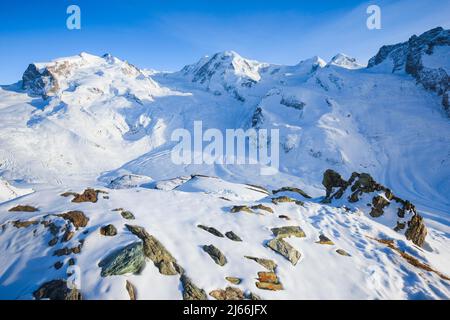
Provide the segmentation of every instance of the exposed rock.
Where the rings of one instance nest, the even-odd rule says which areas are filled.
[[[78,193],[72,192],[65,192],[60,195],[60,196],[64,197],[68,197],[72,196],[74,197],[78,196]]]
[[[277,276],[274,272],[258,272],[258,281],[256,285],[259,289],[266,290],[276,291],[283,290],[283,287],[279,280]]]
[[[278,284],[262,282],[257,282],[256,285],[256,287],[262,290],[266,290],[275,291],[283,290],[283,288],[282,284]]]
[[[63,263],[60,261],[59,261],[55,263],[54,266],[55,269],[58,270],[63,266]]]
[[[81,252],[82,246],[84,244],[80,243],[78,246],[70,248],[66,247],[61,249],[56,250],[53,255],[56,256],[63,256],[73,254],[78,254]]]
[[[334,171],[334,170],[329,169],[324,172],[322,183],[326,189],[326,198],[329,198],[333,190],[333,188],[338,188],[346,186],[346,181],[342,178],[340,174]]]
[[[132,300],[136,300],[136,290],[134,286],[127,280],[126,283],[126,289],[129,295],[131,301]]]
[[[209,295],[218,300],[244,300],[244,294],[240,289],[232,287],[228,287],[224,290],[220,289],[216,290],[210,292]]]
[[[224,235],[216,229],[212,227],[202,226],[204,225],[198,225],[197,227],[206,231],[218,237],[224,237]]]
[[[237,277],[225,277],[225,279],[229,282],[233,284],[238,285],[242,282],[242,279],[241,279]]]
[[[227,259],[226,258],[220,250],[213,245],[205,245],[202,247],[203,251],[204,251],[209,254],[212,259],[213,259],[215,263],[221,266],[223,266],[227,263]]]
[[[276,252],[280,254],[288,260],[295,266],[300,258],[301,256],[300,252],[299,252],[288,243],[282,239],[278,238],[275,238],[270,241],[265,245],[270,248]]]
[[[292,187],[284,187],[277,190],[273,190],[273,194],[275,194],[283,192],[290,192],[297,193],[304,197],[304,198],[311,199],[311,198],[307,193],[302,190],[298,188]]]
[[[415,214],[412,218],[408,223],[408,228],[405,233],[406,238],[414,243],[419,246],[422,247],[425,242],[425,239],[427,234],[427,230],[423,221],[423,217],[419,215]]]
[[[290,219],[291,218],[285,215],[279,215],[280,220],[281,219],[288,220],[289,222]]]
[[[270,213],[274,213],[273,209],[267,206],[261,205],[263,204],[257,204],[259,205],[255,205],[251,207],[251,209],[256,210],[261,210],[266,211]]]
[[[242,241],[242,239],[232,231],[229,231],[225,233],[225,236],[229,239],[233,241],[240,242]]]
[[[158,268],[160,273],[166,275],[174,275],[178,273],[176,266],[176,261],[167,249],[154,237],[147,232],[143,227],[128,225],[126,226],[130,232],[131,232],[141,239],[143,242],[144,253],[146,257],[153,261],[154,265]]]
[[[26,205],[19,205],[14,207],[10,209],[9,208],[9,212],[35,212],[39,211],[38,209],[32,206]]]
[[[100,192],[99,190],[95,190],[90,188],[88,188],[81,194],[76,194],[74,198],[73,197],[72,202],[76,203],[89,202],[96,203],[98,200],[98,195]]]
[[[69,289],[65,280],[53,280],[43,284],[42,286],[33,293],[34,298],[38,300],[44,299],[55,300],[82,300],[81,293],[75,288]]]
[[[100,228],[100,234],[104,236],[113,236],[117,235],[117,230],[114,225],[110,224],[107,225]]]
[[[275,237],[282,238],[292,237],[290,236],[301,238],[306,237],[306,236],[304,232],[301,228],[300,226],[284,226],[286,227],[272,228],[271,230]]]
[[[72,211],[65,213],[56,215],[66,220],[69,220],[77,229],[80,227],[85,227],[90,219],[81,211]]]
[[[402,199],[394,195],[390,189],[378,183],[368,173],[358,173],[354,172],[348,181],[337,179],[340,182],[333,185],[335,186],[340,185],[339,189],[333,194],[328,195],[324,202],[330,203],[335,199],[341,199],[345,194],[350,203],[354,204],[355,208],[366,212],[365,208],[370,206],[370,211],[367,212],[372,218],[377,218],[383,216],[386,208],[392,205],[400,206],[396,211],[397,222],[394,230],[399,232],[405,230],[406,226],[408,227],[405,233],[406,238],[419,246],[423,246],[427,234],[427,230],[422,217],[417,212],[415,207],[411,202]],[[367,203],[361,204],[360,202],[364,195],[365,202],[367,197],[371,197],[371,203]]]
[[[334,242],[329,239],[329,238],[322,234],[319,237],[319,241],[316,242],[316,243],[324,245],[334,245]]]
[[[247,206],[244,205],[240,206],[233,206],[230,210],[231,213],[244,212],[251,213],[255,213]]]
[[[34,225],[38,224],[38,221],[22,221],[19,220],[12,222],[13,226],[17,228],[26,228],[32,225]]]
[[[61,240],[63,242],[67,242],[71,240],[75,234],[73,231],[67,230],[66,231],[63,236]]]
[[[380,239],[370,238],[373,240],[385,245],[397,253],[410,264],[422,270],[435,273],[436,274],[440,277],[445,280],[450,281],[450,278],[444,274],[434,269],[430,266],[426,264],[421,262],[416,258],[403,251],[397,247],[396,248],[394,240],[390,239]]]
[[[183,288],[183,300],[207,300],[207,296],[204,290],[197,287],[186,275],[182,274],[180,278]]]
[[[381,196],[377,196],[373,198],[372,203],[372,209],[370,213],[371,216],[376,218],[382,216],[384,213],[384,208],[388,206],[389,206],[390,202],[383,197]]]
[[[294,203],[298,205],[303,206],[304,204],[304,202],[297,200],[291,198],[286,196],[279,196],[281,197],[273,198],[271,199],[272,203],[276,204],[283,203]]]
[[[75,259],[74,258],[70,258],[68,261],[68,265],[71,266],[75,265]]]
[[[112,253],[102,260],[97,266],[102,267],[101,276],[104,277],[115,275],[121,275],[129,273],[138,273],[142,270],[145,265],[145,259],[143,249],[143,245],[140,241],[128,245]]]
[[[336,252],[341,255],[343,256],[347,256],[350,257],[351,255],[344,250],[342,249],[337,249]]]
[[[245,298],[249,300],[262,300],[261,297],[253,293],[254,292],[247,291],[245,294]]]
[[[130,220],[134,220],[135,218],[134,214],[132,212],[125,210],[122,208],[117,208],[119,209],[115,209],[111,211],[120,211],[121,215],[124,219]]]
[[[253,257],[249,256],[245,256],[245,258],[252,260],[256,262],[267,269],[268,270],[274,272],[277,267],[277,265],[273,260],[261,258]]]
[[[52,246],[56,245],[58,241],[58,237],[55,237],[51,239],[48,243],[48,245],[52,247]]]

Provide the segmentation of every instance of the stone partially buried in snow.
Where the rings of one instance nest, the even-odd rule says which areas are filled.
[[[250,256],[246,256],[244,257],[248,259],[256,262],[268,270],[274,272],[277,267],[277,265],[273,260],[262,258],[254,257]]]
[[[244,292],[241,290],[237,288],[232,287],[228,287],[224,290],[220,289],[211,291],[209,295],[217,300],[244,300]]]
[[[73,288],[74,289],[69,289],[65,280],[54,280],[47,282],[40,286],[37,290],[33,292],[33,295],[36,300],[46,299],[53,300],[82,300],[81,293],[77,289]]]
[[[281,238],[285,238],[293,236],[294,237],[302,238],[306,237],[306,236],[304,232],[301,228],[300,226],[283,226],[285,227],[272,228],[271,230],[275,237]]]
[[[107,225],[100,228],[100,234],[104,236],[113,236],[117,235],[117,230],[114,225],[110,224]]]
[[[300,258],[301,256],[300,252],[299,252],[288,243],[282,239],[278,238],[274,238],[265,245],[270,248],[284,257],[288,260],[295,266]]]
[[[19,205],[14,207],[10,209],[9,208],[9,212],[35,212],[39,211],[38,209],[32,206],[28,205]]]
[[[220,266],[224,266],[227,262],[227,260],[226,258],[220,250],[213,245],[205,245],[202,247],[203,251],[204,251],[209,254],[209,255],[214,261],[214,262]]]
[[[224,235],[216,229],[212,227],[208,227],[203,225],[197,225],[197,227],[210,233],[218,237],[222,237],[223,239]]]
[[[72,211],[65,213],[56,215],[66,220],[69,220],[77,229],[80,227],[84,227],[88,224],[89,218],[81,211]]]
[[[128,174],[116,178],[109,183],[107,187],[111,189],[128,189],[140,187],[144,187],[148,184],[153,181],[151,177],[145,176],[129,174]]]
[[[139,241],[128,245],[122,248],[117,250],[109,255],[105,258],[98,264],[102,269],[101,276],[104,277],[115,275],[121,275],[131,273],[135,274],[140,272],[145,265],[145,259],[142,242]]]
[[[194,284],[190,278],[183,274],[180,278],[181,283],[183,288],[182,292],[183,298],[183,300],[206,300],[208,299],[206,294],[204,290],[199,288]]]

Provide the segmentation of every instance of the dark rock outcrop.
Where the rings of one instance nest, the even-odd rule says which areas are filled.
[[[227,260],[223,253],[217,248],[213,245],[205,245],[201,248],[214,260],[214,262],[220,266],[224,266],[227,262]]]
[[[104,226],[100,228],[100,234],[104,236],[113,236],[117,235],[117,230],[114,225],[110,224],[105,226]]]
[[[412,203],[397,196],[388,188],[376,182],[370,174],[364,173],[353,173],[348,181],[344,180],[339,174],[331,170],[327,170],[324,174],[324,185],[327,190],[327,194],[323,202],[328,203],[346,198],[350,204],[364,211],[369,205],[370,209],[367,214],[374,218],[378,218],[386,214],[387,209],[394,206],[398,220],[396,225],[391,227],[398,232],[403,231],[406,227],[405,234],[406,238],[422,248],[427,234],[427,230],[422,217],[417,212],[416,208]],[[367,203],[367,198],[369,198],[370,203]],[[361,203],[364,197],[365,202]]]
[[[78,290],[74,288],[72,289],[68,288],[66,280],[53,280],[48,282],[47,282],[40,286],[33,294],[34,298],[38,300],[44,299],[55,300],[82,300],[82,295]]]
[[[154,264],[158,269],[161,274],[168,275],[174,275],[178,274],[177,268],[176,261],[167,249],[154,237],[147,232],[143,227],[128,225],[126,225],[129,231],[138,237],[143,241],[143,248],[145,256],[149,258]]]
[[[233,241],[240,242],[242,241],[242,239],[232,231],[229,231],[225,233],[225,236],[229,239]]]
[[[194,284],[190,278],[183,274],[182,274],[180,278],[181,283],[183,288],[182,294],[183,296],[183,300],[207,300],[207,296],[205,291],[204,290],[199,288]]]
[[[221,232],[216,229],[212,227],[208,227],[203,225],[198,225],[197,227],[210,233],[218,237],[222,237],[223,239],[224,235]]]
[[[442,104],[445,109],[448,104],[448,93],[450,85],[450,76],[445,69],[434,66],[431,67],[424,64],[424,57],[432,55],[435,49],[439,47],[450,47],[450,30],[445,30],[441,27],[437,27],[424,33],[419,36],[414,35],[406,42],[394,45],[384,46],[380,49],[376,56],[369,60],[368,68],[372,68],[388,60],[392,63],[392,73],[405,72],[415,78],[418,83],[422,84],[425,89],[433,91],[443,97]],[[447,107],[446,111],[449,111]]]
[[[72,211],[65,213],[56,215],[66,220],[69,220],[77,229],[81,227],[85,227],[88,223],[89,219],[82,211]]]
[[[35,212],[39,211],[38,209],[32,206],[28,205],[19,205],[14,207],[10,209],[9,208],[9,212]]]

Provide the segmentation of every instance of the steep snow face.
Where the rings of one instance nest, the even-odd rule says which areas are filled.
[[[331,66],[336,66],[351,70],[360,69],[364,67],[365,66],[357,62],[357,60],[346,55],[341,53],[339,53],[331,59],[331,61],[326,65]]]
[[[427,89],[435,92],[443,96],[442,104],[447,112],[449,112],[449,103],[448,92],[450,84],[450,78],[448,65],[450,50],[450,30],[445,30],[439,27],[426,32],[419,36],[414,35],[406,42],[394,45],[387,46],[383,46],[375,57],[370,60],[368,67],[376,71],[393,72],[405,72],[413,77]]]
[[[27,189],[17,188],[13,186],[7,181],[1,177],[0,178],[0,203],[8,201],[24,195],[32,193],[34,191],[31,189]]]
[[[266,64],[251,60],[246,59],[242,57],[234,51],[227,51],[214,54],[211,58],[207,56],[195,64],[186,66],[179,72],[174,75],[184,77],[189,81],[198,85],[212,92],[216,95],[220,95],[226,93],[233,95],[237,100],[244,101],[243,92],[256,84],[261,78],[260,69],[267,66]]]

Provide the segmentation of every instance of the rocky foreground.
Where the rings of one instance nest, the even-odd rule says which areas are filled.
[[[0,276],[0,298],[5,299],[44,299],[67,300],[94,299],[152,299],[221,300],[319,298],[323,299],[346,298],[362,299],[415,298],[450,298],[449,277],[442,268],[448,255],[448,238],[434,230],[428,231],[423,218],[413,204],[397,196],[388,188],[378,183],[368,174],[353,173],[347,181],[334,171],[328,169],[323,175],[324,197],[313,198],[299,188],[285,186],[271,192],[260,186],[230,183],[218,178],[197,175],[150,183],[142,177],[125,176],[111,182],[107,187],[64,190],[49,188],[0,204],[0,266],[3,272]]]

